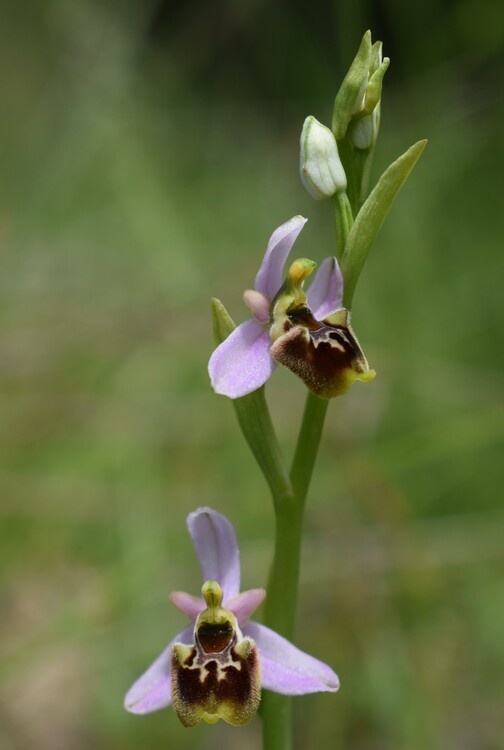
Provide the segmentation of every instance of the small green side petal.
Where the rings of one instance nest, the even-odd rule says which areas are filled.
[[[397,194],[409,175],[427,144],[427,140],[421,140],[409,148],[406,152],[390,165],[382,175],[358,213],[348,236],[346,247],[340,264],[344,280],[344,294],[343,305],[350,309],[356,285],[369,251],[377,235],[382,224],[394,201]]]

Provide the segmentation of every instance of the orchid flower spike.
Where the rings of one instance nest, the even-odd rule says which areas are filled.
[[[213,724],[221,719],[235,726],[247,724],[258,708],[262,688],[286,695],[299,695],[322,691],[335,692],[339,686],[338,677],[329,666],[301,651],[288,641],[264,625],[249,621],[249,617],[266,597],[264,589],[254,589],[240,593],[240,570],[239,551],[233,526],[226,517],[209,508],[201,508],[188,515],[187,526],[200,562],[204,581],[201,598],[182,592],[171,593],[171,602],[190,618],[191,624],[173,638],[163,652],[150,667],[134,684],[125,697],[125,708],[132,713],[143,714],[165,708],[172,704],[181,722],[186,726],[192,726],[202,720]]]
[[[301,378],[312,392],[323,398],[330,398],[344,393],[355,379],[371,380],[375,373],[370,369],[350,326],[350,312],[343,307],[343,278],[336,258],[326,258],[319,267],[306,294],[302,288],[305,279],[317,265],[307,259],[300,259],[291,265],[287,278],[283,281],[283,268],[294,243],[306,221],[302,216],[295,216],[275,230],[271,237],[263,260],[255,280],[255,289],[244,292],[244,300],[254,317],[237,326],[227,338],[213,352],[208,367],[211,383],[216,393],[235,399],[247,395],[262,386],[273,373],[278,363],[285,365]]]

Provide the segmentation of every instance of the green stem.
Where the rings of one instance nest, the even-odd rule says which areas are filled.
[[[265,624],[288,639],[292,639],[296,608],[299,573],[302,525],[302,514],[297,503],[293,510],[277,508],[276,516],[274,556],[268,582],[264,616]],[[262,697],[261,712],[264,750],[290,750],[292,746],[292,710],[290,697],[265,690]]]
[[[250,448],[270,488],[276,509],[285,506],[289,508],[294,504],[294,495],[284,458],[276,436],[264,393],[264,386],[249,395],[235,400],[233,404],[240,426]]]
[[[275,499],[276,517],[274,556],[268,583],[264,620],[267,625],[288,639],[292,639],[296,612],[300,564],[304,506],[319,446],[329,401],[320,399],[308,392],[303,419],[294,456],[290,477],[294,494],[291,499]],[[291,750],[292,742],[291,698],[271,692],[264,691],[261,709],[263,729],[263,750]]]
[[[329,401],[319,398],[312,393],[308,391],[302,424],[291,468],[290,477],[298,502],[304,506],[315,462],[318,452]]]

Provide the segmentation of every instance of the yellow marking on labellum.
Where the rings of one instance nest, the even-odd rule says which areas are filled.
[[[197,668],[191,664],[187,663],[194,654],[194,648],[195,647],[180,643],[176,643],[173,647],[174,652],[176,656],[178,662],[181,666],[184,665],[188,667]]]

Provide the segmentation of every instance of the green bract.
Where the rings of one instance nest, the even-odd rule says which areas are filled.
[[[371,246],[384,220],[394,201],[397,194],[411,172],[427,143],[426,139],[422,140],[412,146],[387,168],[361,208],[348,235],[345,249],[341,259],[341,267],[345,282],[343,303],[346,307],[350,307],[358,278],[361,272]]]

